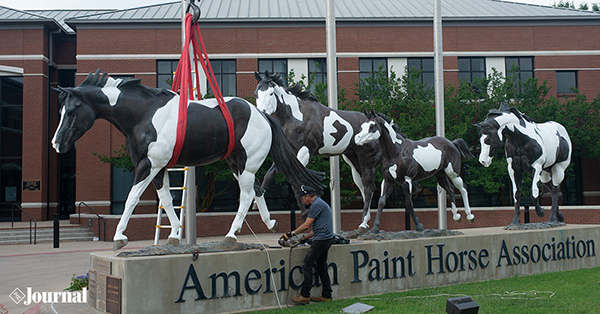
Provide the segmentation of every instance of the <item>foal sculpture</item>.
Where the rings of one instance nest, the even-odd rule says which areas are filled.
[[[115,126],[126,138],[127,150],[136,169],[134,184],[127,198],[123,214],[118,224],[114,238],[114,250],[127,245],[127,238],[124,234],[128,221],[143,192],[152,181],[171,224],[169,243],[178,243],[181,239],[180,222],[174,211],[169,186],[168,172],[165,167],[171,159],[175,145],[179,103],[179,95],[171,91],[143,86],[138,79],[125,81],[108,77],[106,73],[101,76],[99,69],[94,75],[90,74],[77,88],[57,88],[61,110],[60,122],[51,143],[58,153],[65,153],[87,131],[92,127],[96,119],[105,119]],[[231,155],[225,159],[239,184],[240,200],[237,214],[224,240],[235,241],[255,194],[262,194],[255,175],[269,153],[278,167],[294,187],[307,183],[322,193],[322,175],[308,170],[297,160],[278,122],[274,119],[261,113],[255,106],[240,98],[226,96],[225,100],[234,122],[235,146]],[[205,165],[218,161],[225,155],[229,139],[226,122],[215,99],[188,102],[188,118],[185,140],[177,165],[196,166]],[[277,228],[276,220],[271,220],[265,203],[258,202],[262,220],[274,233]]]
[[[264,78],[255,71],[255,77],[258,82],[255,93],[258,109],[278,120],[282,125],[287,138],[297,154],[297,158],[303,165],[307,165],[313,156],[342,156],[345,162],[351,166],[353,180],[361,192],[363,200],[363,214],[359,229],[367,230],[370,217],[369,210],[375,188],[375,170],[381,161],[381,154],[379,146],[376,142],[360,146],[354,142],[354,137],[360,129],[360,125],[368,119],[362,112],[339,110],[335,110],[321,104],[298,84],[290,88],[286,88],[282,76],[265,71]],[[262,189],[266,188],[279,168],[272,166],[263,180]]]
[[[532,198],[538,216],[544,217],[544,210],[539,203],[540,192],[538,186],[538,182],[548,185],[551,189],[552,207],[548,222],[564,222],[564,217],[559,211],[558,200],[560,185],[564,178],[566,169],[570,163],[572,147],[568,133],[562,125],[553,121],[538,124],[515,108],[503,103],[498,110],[494,109],[490,110],[485,120],[476,124],[480,135],[481,152],[478,161],[485,167],[491,165],[493,157],[498,149],[504,144],[508,167],[508,171],[512,184],[515,210],[511,225],[519,224],[521,190],[523,173],[532,173]]]
[[[377,214],[372,231],[375,233],[379,232],[380,219],[387,197],[393,192],[395,183],[401,185],[403,189],[406,209],[410,214],[415,224],[417,231],[421,231],[425,228],[416,215],[411,198],[413,185],[418,181],[434,177],[439,185],[447,192],[450,197],[454,221],[460,220],[461,216],[457,211],[455,200],[454,186],[460,191],[463,201],[468,221],[474,220],[474,216],[470,210],[467,191],[460,176],[462,160],[474,158],[464,140],[460,139],[450,141],[442,137],[430,137],[415,141],[408,139],[400,133],[396,125],[383,114],[371,111],[367,116],[368,120],[362,124],[360,133],[355,136],[355,141],[359,146],[378,141],[383,152],[382,171],[384,178],[381,188],[382,192],[378,204]]]

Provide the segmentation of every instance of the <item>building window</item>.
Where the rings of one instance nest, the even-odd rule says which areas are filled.
[[[506,57],[506,65],[507,77],[512,77],[514,81],[514,86],[520,86],[521,91],[523,87],[522,84],[534,76],[533,65],[533,57]]]
[[[313,81],[310,87],[310,92],[313,93],[315,92],[315,86],[318,84],[327,84],[327,66],[326,59],[309,59],[308,62],[309,80]]]
[[[430,88],[434,88],[435,81],[434,74],[434,58],[408,58],[408,65],[409,73],[415,74],[418,73],[417,81],[423,84],[424,88],[428,89]]]
[[[0,221],[4,219],[10,219],[12,204],[21,202],[22,158],[22,141],[23,119],[23,79],[20,77],[0,77]]]
[[[236,60],[211,60],[211,66],[220,90],[223,96],[236,96]],[[209,93],[212,94],[210,87],[210,84],[207,83],[207,88]]]
[[[562,94],[574,93],[577,88],[577,71],[556,71],[557,93]]]
[[[485,68],[485,58],[481,57],[467,57],[463,58],[458,58],[459,82],[473,83],[486,77]]]
[[[134,172],[126,169],[118,168],[112,165],[111,172],[111,214],[116,215],[121,215],[124,210],[124,206],[128,195],[133,185],[134,179]]]
[[[386,58],[359,58],[359,74],[360,84],[362,84],[364,80],[373,79],[378,75],[382,75],[387,77],[388,73],[387,74],[388,67]],[[362,95],[362,91],[360,96],[361,100],[365,100],[370,99],[372,95]],[[375,84],[375,79],[371,81]],[[377,88],[377,86],[372,86],[372,88]]]
[[[278,73],[282,75],[287,86],[288,66],[287,59],[260,59],[258,62],[258,73],[264,73],[265,69],[272,73]]]
[[[178,64],[178,60],[158,60],[157,63],[157,87],[160,88],[171,89],[174,73],[176,71]]]

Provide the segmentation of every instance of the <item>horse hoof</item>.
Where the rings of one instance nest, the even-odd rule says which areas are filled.
[[[564,222],[564,215],[560,212],[559,213],[558,211],[557,216],[559,222]]]
[[[272,228],[269,229],[271,232],[276,233],[278,232],[279,225],[277,220],[276,222],[275,220],[275,222]]]
[[[238,239],[230,237],[225,237],[223,240],[223,244],[226,246],[232,246],[236,245]]]
[[[368,228],[360,227],[356,230],[359,235],[361,235],[366,233],[370,230]]]
[[[468,215],[467,214],[467,219],[469,223],[470,223],[474,222],[475,218],[476,217],[472,214]]]
[[[380,231],[381,230],[377,227],[373,227],[369,232],[369,233],[374,234],[378,234]]]
[[[536,207],[535,211],[539,218],[540,217],[544,217],[545,215],[545,210],[541,207]]]
[[[453,216],[453,220],[454,220],[458,223],[460,223],[462,216],[459,214]]]
[[[416,228],[416,231],[420,231],[418,232],[424,231],[424,225],[422,223],[418,223],[415,228]]]
[[[180,242],[181,241],[177,238],[173,237],[169,237],[167,241],[167,244],[176,245],[178,245]]]
[[[126,240],[117,240],[113,242],[113,251],[116,251],[124,247],[128,244],[128,240],[124,239]]]

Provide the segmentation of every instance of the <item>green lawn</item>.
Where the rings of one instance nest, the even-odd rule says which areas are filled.
[[[445,303],[448,298],[466,295],[471,296],[480,306],[480,313],[600,313],[600,268],[593,268],[571,271],[560,272],[475,283],[462,284],[436,288],[432,288],[339,300],[323,304],[313,304],[291,308],[253,312],[251,313],[340,313],[341,309],[356,302],[361,302],[375,307],[370,313],[445,313]]]

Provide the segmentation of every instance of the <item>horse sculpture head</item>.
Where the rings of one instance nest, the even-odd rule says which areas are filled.
[[[275,73],[273,74],[266,70],[263,77],[257,72],[254,73],[257,80],[258,84],[254,93],[256,99],[256,103],[259,110],[263,111],[268,114],[273,114],[277,109],[277,97],[275,94],[275,88],[278,87],[284,88],[285,84],[283,79],[280,74]]]
[[[507,116],[513,116],[515,111],[518,112],[519,116],[522,116],[520,112],[515,108],[509,108],[506,103],[502,103],[499,109],[491,109],[483,122],[475,124],[478,130],[480,137],[481,151],[479,157],[479,161],[484,167],[488,167],[491,165],[493,157],[502,146],[504,138],[503,132],[505,129],[507,122],[511,120]]]
[[[361,125],[361,130],[354,138],[356,144],[361,146],[380,139],[381,135],[384,134],[383,129],[385,128],[392,143],[397,144],[401,144],[403,135],[399,131],[397,125],[385,115],[381,113],[376,113],[373,109],[369,112],[364,112],[368,120]]]
[[[90,73],[80,86],[73,88],[62,88],[64,87],[53,88],[58,94],[59,105],[61,105],[60,114],[60,121],[54,136],[51,142],[57,153],[64,153],[70,150],[71,146],[87,131],[92,127],[97,117],[97,113],[93,105],[103,99],[99,92],[91,88],[104,87],[109,80],[115,81],[108,77],[106,73],[100,76],[100,69],[94,74]]]
[[[361,146],[374,141],[378,140],[381,136],[381,127],[379,122],[378,124],[378,119],[382,119],[372,110],[369,112],[365,111],[365,114],[368,120],[361,125],[361,131],[357,134],[355,136],[354,140],[357,145]]]

